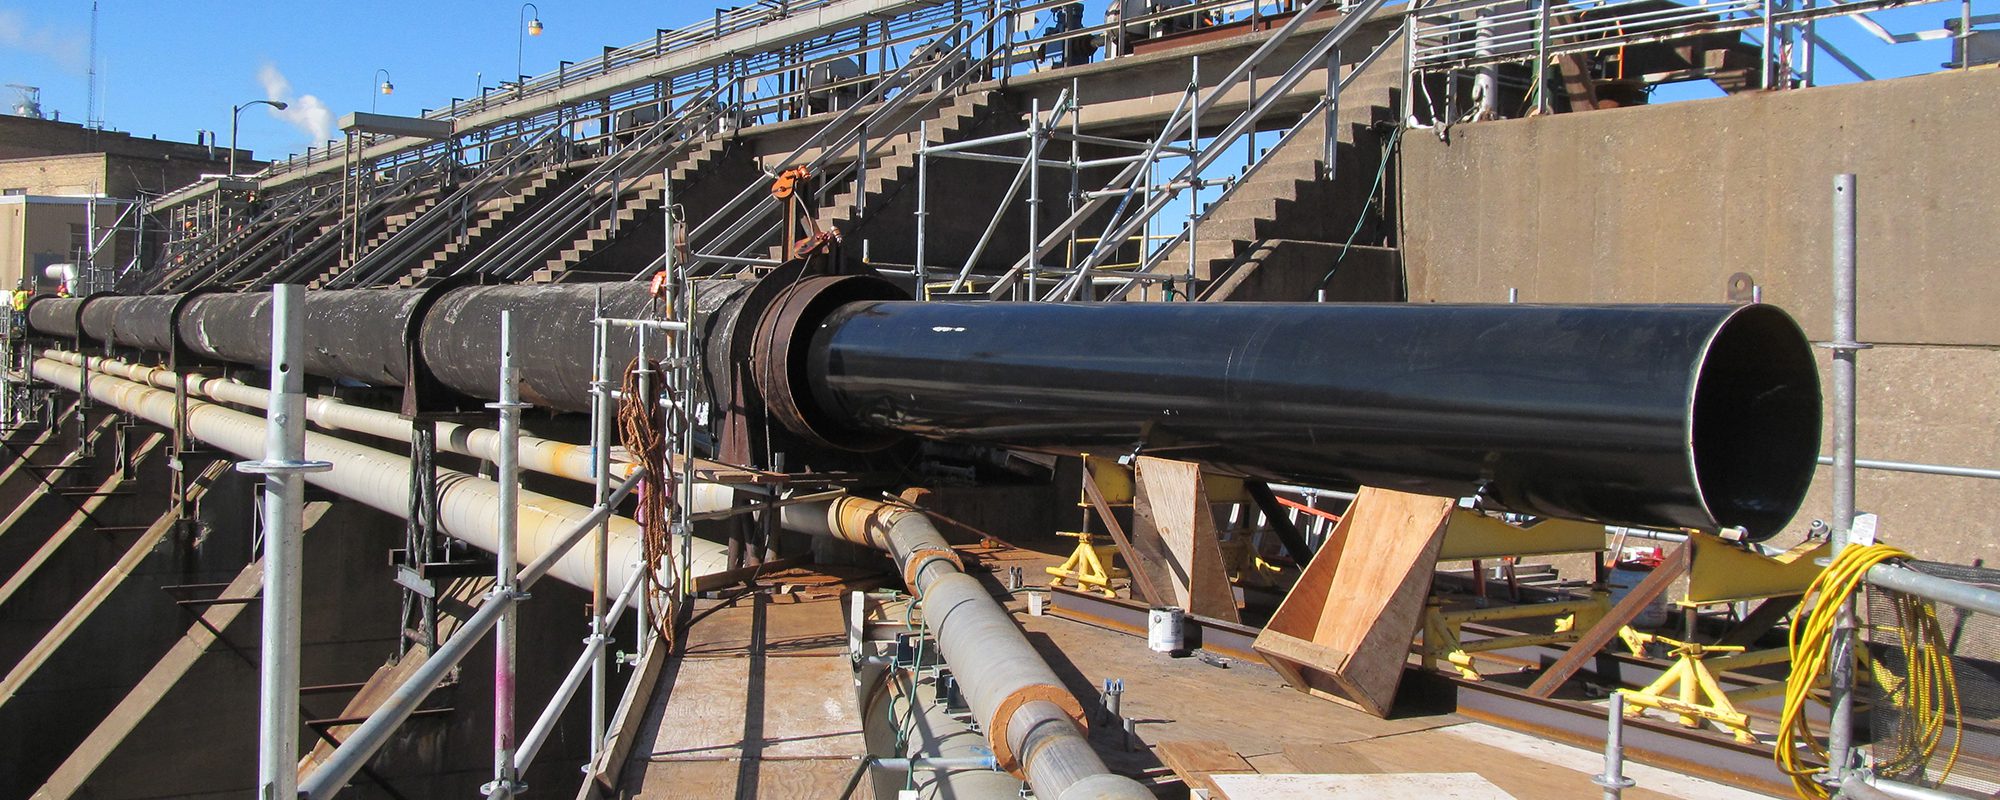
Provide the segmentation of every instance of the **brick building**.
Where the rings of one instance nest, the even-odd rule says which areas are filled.
[[[227,170],[228,149],[199,144],[137,137],[127,133],[92,129],[78,124],[16,116],[0,116],[0,286],[14,288],[24,275],[40,275],[49,264],[80,263],[89,241],[105,241],[96,254],[97,266],[115,269],[131,261],[136,250],[145,248],[148,237],[141,233],[138,214],[127,212],[141,197],[162,194]],[[239,169],[259,170],[264,164],[250,160],[250,152],[238,150]],[[54,283],[38,279],[41,288],[54,289]],[[95,236],[84,233],[94,225]]]

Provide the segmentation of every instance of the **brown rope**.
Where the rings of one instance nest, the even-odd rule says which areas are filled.
[[[677,503],[677,479],[668,462],[666,451],[666,429],[649,392],[640,389],[640,361],[635,358],[625,369],[621,385],[621,401],[617,410],[617,421],[622,445],[649,473],[637,490],[644,553],[647,565],[646,580],[651,590],[646,593],[653,615],[667,641],[672,642],[674,601],[659,578],[659,573],[676,574],[669,524],[669,515]],[[659,363],[648,360],[645,366],[656,382],[662,374]],[[664,605],[654,603],[654,598],[666,598]]]

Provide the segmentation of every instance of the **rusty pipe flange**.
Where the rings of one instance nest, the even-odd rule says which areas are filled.
[[[903,438],[900,434],[858,430],[841,424],[819,405],[806,379],[807,346],[822,321],[837,308],[857,301],[908,300],[908,294],[886,280],[870,275],[806,276],[782,290],[759,319],[751,353],[752,376],[769,412],[792,432],[816,444],[847,451],[866,452],[884,449]]]
[[[904,582],[913,594],[921,594],[919,579],[921,570],[932,561],[937,560],[947,561],[960,572],[964,572],[964,565],[960,556],[954,550],[932,547],[927,547],[911,551],[906,560],[903,571]]]
[[[1026,780],[1026,752],[1015,752],[1018,745],[1025,744],[1026,736],[1017,737],[1013,735],[1016,712],[1029,703],[1044,702],[1052,704],[1074,724],[1079,735],[1087,737],[1089,729],[1088,718],[1075,695],[1065,687],[1048,684],[1031,684],[1020,688],[1001,699],[988,723],[988,743],[993,752],[997,768]]]

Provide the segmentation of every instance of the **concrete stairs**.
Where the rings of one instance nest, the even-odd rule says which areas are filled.
[[[659,212],[664,202],[662,191],[666,179],[657,172],[637,179],[620,188],[613,212],[595,221],[566,247],[549,258],[531,275],[531,281],[537,283],[556,283],[567,273],[634,226],[642,219]]]
[[[684,208],[689,222],[698,222],[742,186],[740,182],[715,179],[733,175],[753,180],[762,178],[737,143],[727,138],[710,138],[686,153],[663,174],[656,172],[634,179],[622,186],[612,212],[594,220],[585,231],[547,259],[529,278],[534,283],[555,283],[579,272],[595,256],[609,261],[614,247],[634,237],[636,231],[660,232],[659,222],[664,219],[664,188],[671,180],[675,204]],[[644,248],[649,258],[658,254],[657,239]],[[712,187],[726,192],[702,191]]]
[[[397,279],[396,286],[405,288],[415,286],[431,275],[456,265],[479,251],[494,235],[526,209],[534,207],[552,188],[560,186],[566,177],[562,170],[552,169],[536,174],[524,182],[519,189],[487,203],[475,221],[462,232],[432,252],[407,273]]]
[[[817,214],[817,222],[821,230],[839,230],[845,238],[855,234],[866,220],[869,211],[878,210],[914,181],[917,174],[917,137],[914,133],[891,144],[890,151],[868,167],[864,192],[858,192],[851,180],[848,187],[834,196],[829,205]],[[971,138],[968,134],[999,110],[999,96],[993,92],[973,92],[960,95],[938,108],[925,129],[928,144],[943,144]]]
[[[1175,244],[1153,271],[1160,274],[1186,275],[1192,247],[1195,276],[1202,300],[1312,300],[1319,280],[1329,271],[1359,219],[1363,235],[1357,242],[1372,243],[1378,239],[1379,220],[1369,213],[1368,201],[1381,156],[1381,127],[1395,123],[1397,99],[1393,70],[1377,69],[1355,81],[1342,95],[1342,108],[1336,124],[1334,180],[1325,180],[1325,116],[1315,116],[1290,142],[1264,155],[1264,166],[1248,181],[1240,185],[1198,226],[1196,242]],[[1352,288],[1362,296],[1328,299],[1401,299],[1386,296],[1390,283],[1400,292],[1400,281],[1376,274],[1384,260],[1371,253]],[[1265,275],[1253,280],[1241,274],[1260,270],[1285,270],[1299,275]]]
[[[421,199],[407,210],[385,217],[383,227],[362,244],[360,255],[364,256],[388,240],[438,203],[441,198],[439,194],[433,193]],[[352,264],[341,259],[307,283],[308,289],[318,289],[345,272]]]

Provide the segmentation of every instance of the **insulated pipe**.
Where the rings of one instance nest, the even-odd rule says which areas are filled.
[[[346,379],[381,386],[401,386],[410,368],[406,338],[413,328],[415,311],[428,290],[320,290],[307,293],[305,312],[307,333],[305,366],[308,372],[325,377]],[[210,359],[249,364],[263,364],[269,360],[270,343],[267,334],[271,304],[267,293],[215,293],[190,299],[175,322],[178,339],[196,354]],[[492,396],[491,377],[497,368],[497,357],[483,361],[485,385],[479,396]]]
[[[28,309],[28,322],[31,329],[42,334],[71,340],[80,334],[81,329],[80,312],[88,298],[37,296],[32,299]]]
[[[851,496],[825,503],[782,508],[781,519],[788,529],[827,535],[886,551],[892,556],[912,594],[918,597],[940,648],[1000,767],[1027,780],[1038,797],[1065,800],[1088,798],[1150,799],[1153,795],[1133,780],[1111,774],[1085,738],[1083,708],[1028,641],[1010,615],[978,580],[966,574],[944,538],[921,512]]]
[[[1028,780],[1043,797],[1150,798],[1138,784],[1109,774],[1082,735],[1082,708],[1015,625],[1011,617],[975,579],[963,573],[947,541],[922,514],[859,497],[786,506],[778,513],[787,529],[834,537],[890,553],[913,593],[923,600],[942,652],[958,678],[1000,764]],[[395,515],[406,511],[407,459],[321,434],[308,434],[308,453],[337,465],[333,472],[308,475],[309,482]],[[440,469],[441,524],[447,533],[490,551],[498,546],[492,509],[499,498],[497,483]],[[173,395],[117,376],[142,376],[171,386],[172,373],[92,358],[97,369],[89,388],[95,398],[166,427],[173,419]],[[588,509],[529,492],[522,492],[520,558],[532,561],[590,513]],[[261,419],[209,403],[188,404],[190,434],[238,453],[260,447]],[[643,556],[636,523],[613,517],[610,583],[622,586]],[[213,379],[189,380],[190,387],[221,399],[253,405],[269,400],[265,391]],[[393,414],[322,402],[318,412],[347,411],[388,438],[409,438],[408,424],[392,425]],[[590,587],[592,556],[581,546],[568,552],[550,573],[574,586]],[[45,357],[34,365],[35,376],[75,392],[81,380],[79,368]],[[722,546],[697,539],[692,575],[720,571],[727,566]],[[727,487],[700,487],[696,512],[727,507],[730,495]],[[523,439],[522,464],[530,467],[532,448]],[[486,440],[451,436],[440,441]]]
[[[444,293],[425,315],[419,335],[424,362],[443,385],[471,397],[489,397],[500,311],[510,310],[523,342],[531,344],[521,355],[522,398],[540,407],[579,412],[590,409],[594,319],[598,317],[629,319],[648,318],[657,300],[646,283],[627,283],[506,286],[469,286]],[[604,337],[614,382],[639,351],[639,338],[663,335],[658,331],[620,326],[605,330]],[[714,319],[717,311],[751,284],[739,280],[702,281],[695,289],[694,310],[697,319]],[[647,347],[653,353],[673,352],[666,346]]]
[[[116,345],[170,353],[174,344],[173,312],[183,296],[175,294],[99,298],[84,307],[80,320],[82,332],[90,338]]]
[[[306,419],[321,428],[350,431],[406,443],[411,437],[410,421],[392,412],[347,404],[333,398],[313,397],[306,400]],[[524,435],[520,440],[519,460],[523,469],[586,483],[592,482],[590,453],[588,447]],[[92,374],[105,374],[169,390],[174,388],[178,376],[170,370],[57,350],[45,350],[42,357],[73,366],[88,366]],[[438,449],[498,463],[500,435],[494,430],[448,422],[438,422]],[[185,376],[188,393],[222,402],[262,409],[267,406],[269,393],[264,389],[221,378],[190,373]],[[715,484],[697,483],[696,506],[704,511],[728,507],[732,489]],[[635,465],[615,462],[610,471],[617,478],[629,474]]]
[[[306,434],[308,456],[334,464],[333,471],[308,474],[307,482],[397,517],[407,513],[408,460],[401,455],[378,450],[319,433]],[[447,534],[492,553],[498,546],[495,512],[499,493],[497,484],[471,475],[439,469],[440,526]],[[519,508],[519,556],[525,566],[552,548],[577,522],[591,515],[590,508],[525,490]],[[263,419],[209,403],[189,402],[187,414],[188,434],[242,457],[256,458],[263,453]],[[170,429],[174,416],[174,394],[119,378],[93,373],[88,387],[93,398]],[[616,586],[628,581],[644,560],[640,528],[633,520],[610,517],[609,580]],[[590,547],[578,546],[565,553],[548,574],[573,586],[589,588],[595,559]],[[33,376],[75,393],[82,378],[80,369],[45,358],[33,363]],[[726,570],[726,555],[722,545],[695,539],[692,574],[701,575]]]
[[[1572,306],[1384,304],[855,302],[799,324],[812,335],[804,353],[790,352],[808,396],[793,395],[807,423],[793,430],[826,441],[883,431],[1062,453],[1156,452],[1275,483],[1371,485],[1442,496],[1476,495],[1491,506],[1536,515],[1631,525],[1714,530],[1742,527],[1753,540],[1776,534],[1797,510],[1812,474],[1820,432],[1819,377],[1808,341],[1786,313],[1767,305]]]
[[[917,756],[917,766],[928,762],[934,768],[914,770],[908,780],[920,800],[1017,800],[1021,796],[1022,780],[1007,773],[976,763],[993,759],[985,736],[969,727],[947,709],[946,698],[938,696],[936,681],[927,679],[908,685],[898,681],[892,690],[878,695],[884,702],[900,693],[908,705],[921,711],[912,715],[903,733],[908,739],[907,752]],[[945,766],[941,764],[971,764],[967,766]],[[890,759],[877,759],[877,765]],[[868,710],[871,715],[877,710],[872,707]]]

